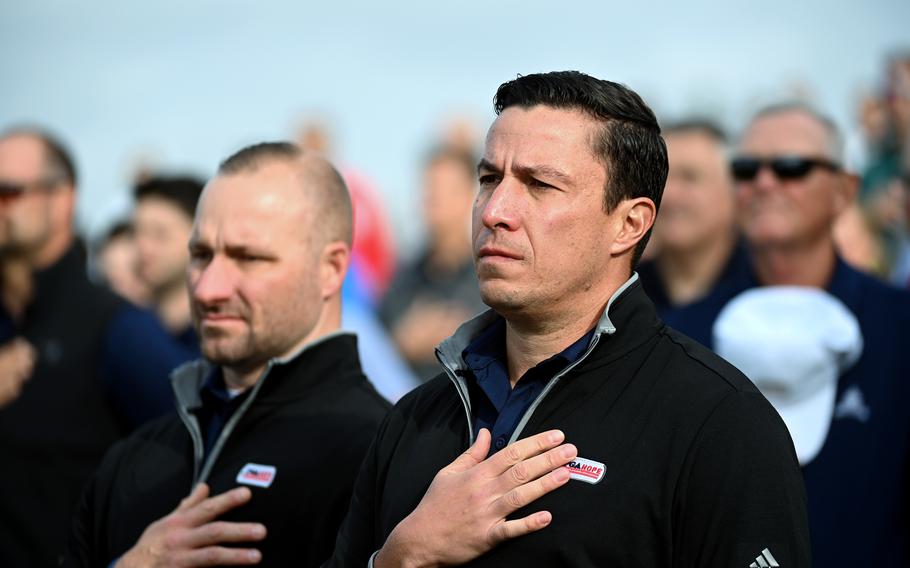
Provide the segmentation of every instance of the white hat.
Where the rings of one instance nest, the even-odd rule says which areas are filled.
[[[804,465],[814,459],[824,444],[831,422],[839,376],[857,361],[863,349],[863,339],[856,318],[843,303],[823,290],[808,287],[772,286],[748,290],[730,301],[719,314],[713,329],[715,351],[734,365],[750,378],[783,418],[793,440],[800,463]]]

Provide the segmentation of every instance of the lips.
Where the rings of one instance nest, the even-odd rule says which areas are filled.
[[[510,250],[499,247],[489,246],[482,246],[478,252],[478,258],[502,258],[514,260],[522,260],[523,256]]]

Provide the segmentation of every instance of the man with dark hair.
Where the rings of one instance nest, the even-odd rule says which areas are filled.
[[[718,310],[738,292],[737,287],[745,276],[747,263],[745,249],[739,241],[739,233],[736,225],[733,183],[729,170],[729,151],[726,135],[711,121],[692,119],[666,126],[662,132],[668,148],[669,172],[661,203],[661,213],[654,227],[654,243],[658,245],[658,255],[636,267],[644,288],[655,305],[659,316],[669,325],[706,346],[711,345],[709,323],[695,321],[706,305],[716,306]]]
[[[147,286],[139,277],[136,272],[136,262],[137,254],[132,223],[128,220],[122,220],[114,223],[94,245],[93,260],[92,267],[97,278],[117,294],[138,306],[146,305],[150,300],[150,293]]]
[[[473,266],[469,228],[476,183],[476,158],[466,151],[444,147],[434,150],[425,162],[423,182],[422,208],[428,243],[416,259],[399,267],[380,307],[380,314],[399,350],[422,381],[426,381],[437,375],[440,369],[435,357],[435,346],[454,332],[460,323],[483,310]]]
[[[189,258],[186,247],[190,234],[197,201],[202,191],[203,182],[190,177],[170,177],[156,176],[137,185],[134,191],[136,203],[134,215],[134,230],[138,254],[137,265],[138,274],[151,291],[154,310],[166,328],[185,344],[194,345],[197,339],[192,331],[188,294],[186,289],[185,274]]]
[[[188,275],[193,320],[205,359],[183,365],[172,375],[179,415],[153,422],[111,450],[88,487],[76,515],[67,560],[69,566],[208,566],[237,564],[317,566],[330,555],[336,531],[347,508],[358,467],[388,406],[361,373],[355,336],[340,332],[341,286],[349,262],[352,237],[352,206],[343,180],[328,162],[286,143],[266,143],[246,148],[226,160],[201,195],[192,231]]]
[[[109,445],[127,432],[99,377],[104,342],[110,322],[121,305],[113,294],[88,282],[85,259],[74,232],[73,221],[76,199],[76,175],[72,160],[62,144],[41,130],[22,128],[0,134],[0,262],[2,301],[0,305],[0,394],[0,453],[4,462],[0,472],[0,566],[57,566],[64,549],[67,527],[79,493]]]
[[[703,347],[661,324],[632,269],[653,224],[667,172],[666,151],[655,116],[638,95],[623,86],[572,71],[523,76],[500,87],[494,104],[498,114],[487,136],[473,218],[473,248],[481,295],[492,309],[468,322],[436,349],[445,373],[405,396],[387,417],[360,473],[347,519],[340,530],[332,565],[345,566],[447,565],[470,562],[477,566],[809,566],[804,494],[796,457],[785,426],[768,403],[743,375]]]
[[[195,178],[182,176],[155,176],[138,184],[134,191],[136,203],[133,219],[137,275],[151,293],[151,310],[167,333],[144,336],[133,332],[149,315],[146,310],[135,309],[126,311],[112,323],[112,335],[107,345],[104,370],[109,382],[112,398],[130,419],[131,424],[136,425],[174,410],[173,394],[166,378],[175,367],[199,356],[198,340],[192,327],[189,298],[185,281],[189,257],[186,247],[191,231],[194,212],[203,184]]]

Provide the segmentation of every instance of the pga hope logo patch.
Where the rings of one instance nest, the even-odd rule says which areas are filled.
[[[596,484],[602,480],[605,474],[605,464],[595,461],[578,457],[565,466],[570,473],[570,478],[590,484]]]

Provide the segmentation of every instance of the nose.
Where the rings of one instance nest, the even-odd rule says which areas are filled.
[[[234,287],[234,274],[229,263],[220,256],[214,255],[208,263],[197,267],[192,261],[188,270],[189,284],[193,300],[203,305],[211,306],[228,301],[233,293]]]
[[[759,168],[755,178],[751,181],[750,185],[759,191],[774,191],[778,189],[780,182],[769,165],[763,163]]]
[[[493,230],[497,229],[514,230],[519,226],[522,191],[521,186],[515,179],[506,177],[494,188],[485,192],[482,188],[475,205],[475,212],[479,209],[481,221],[484,227]]]

